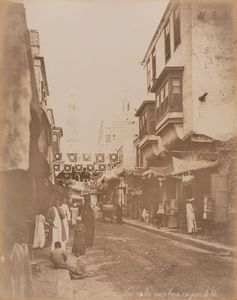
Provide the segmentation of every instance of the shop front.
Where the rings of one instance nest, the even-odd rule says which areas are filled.
[[[227,178],[227,174],[221,173],[219,161],[212,162],[201,160],[197,161],[183,160],[175,158],[174,161],[174,172],[176,177],[180,177],[180,227],[181,231],[187,232],[187,203],[191,198],[196,221],[196,231],[205,233],[207,235],[217,235],[224,234],[227,229],[229,220]]]

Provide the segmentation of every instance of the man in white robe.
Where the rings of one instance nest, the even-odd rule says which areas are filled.
[[[60,217],[59,212],[58,210],[60,205],[60,201],[56,200],[54,204],[49,209],[48,213],[48,217],[49,223],[53,225],[51,228],[51,240],[52,238],[51,247],[51,251],[55,249],[54,248],[55,242],[60,242],[62,245],[62,221]]]
[[[187,223],[187,227],[188,233],[195,233],[197,231],[196,228],[196,222],[195,215],[192,203],[194,200],[193,198],[186,200],[186,209]]]
[[[70,240],[69,239],[69,224],[68,224],[71,218],[69,208],[67,204],[67,201],[65,197],[63,200],[63,202],[61,206],[62,211],[63,210],[65,217],[63,220],[64,225],[65,229],[66,237],[66,241]]]

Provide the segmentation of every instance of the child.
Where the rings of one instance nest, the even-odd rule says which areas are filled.
[[[74,230],[74,238],[73,242],[72,253],[76,254],[76,256],[82,255],[85,254],[86,248],[86,244],[85,237],[86,229],[84,224],[82,224],[81,219],[81,217],[77,217],[77,223]]]

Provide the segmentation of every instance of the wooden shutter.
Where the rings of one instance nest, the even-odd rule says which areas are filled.
[[[228,222],[228,211],[227,190],[227,175],[213,174],[211,176],[211,184],[212,196],[214,200],[214,222],[217,223],[224,223]]]

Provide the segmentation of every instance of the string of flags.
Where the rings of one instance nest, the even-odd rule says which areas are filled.
[[[68,162],[62,162],[62,153],[54,153],[53,156],[53,165],[54,171],[58,172],[63,171],[66,173],[79,172],[83,172],[84,169],[88,172],[96,172],[94,171],[102,172],[113,169],[119,162],[118,158],[118,154],[114,153],[110,153],[107,155],[104,153],[96,153],[93,158],[92,153],[84,153],[80,157],[78,153],[66,153],[66,157],[68,158]],[[81,162],[82,163],[78,163],[76,162]]]
[[[118,161],[118,154],[114,153],[109,153],[109,155],[105,155],[105,153],[96,153],[94,157],[93,157],[91,153],[83,153],[81,157],[78,153],[67,153],[66,155],[70,163],[76,163],[80,161],[85,162],[89,162],[93,163],[102,164],[107,162],[114,163]],[[54,153],[53,156],[53,162],[58,162],[62,161],[62,153]]]
[[[72,173],[73,171],[77,173],[83,172],[86,169],[87,172],[92,172],[96,171],[100,172],[104,172],[104,171],[113,169],[117,164],[118,163],[101,164],[95,165],[97,164],[89,164],[85,165],[81,164],[77,164],[73,165],[74,164],[69,164],[53,163],[53,165],[54,171],[58,172],[63,171],[67,173]]]

